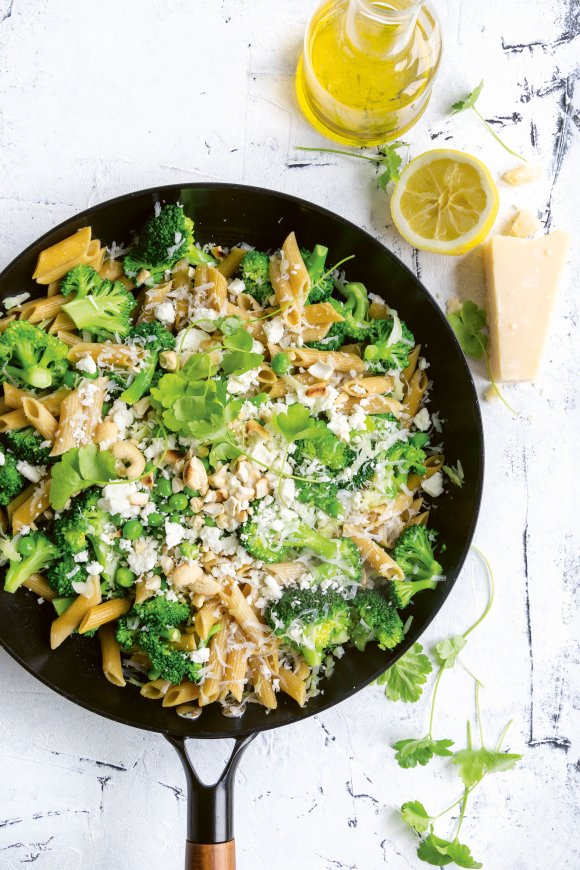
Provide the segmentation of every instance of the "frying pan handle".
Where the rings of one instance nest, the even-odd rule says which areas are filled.
[[[186,738],[167,736],[168,741],[172,744],[179,754],[186,776],[188,800],[188,823],[185,859],[185,870],[235,870],[235,844],[233,836],[233,805],[235,776],[238,764],[244,751],[257,735],[253,734],[247,737],[235,739],[235,744],[227,763],[219,779],[213,784],[206,784],[199,779],[186,748]]]

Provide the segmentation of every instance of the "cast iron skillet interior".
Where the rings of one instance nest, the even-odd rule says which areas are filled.
[[[35,595],[22,590],[13,595],[0,591],[0,643],[17,662],[48,686],[86,709],[122,723],[176,737],[239,738],[257,731],[285,725],[325,710],[366,686],[413,645],[442,606],[458,575],[472,539],[480,501],[483,473],[483,435],[476,393],[464,357],[441,311],[417,278],[374,238],[351,223],[322,208],[288,195],[253,187],[211,183],[157,188],[122,196],[96,206],[58,225],[18,256],[0,275],[0,299],[25,291],[42,296],[44,291],[30,280],[40,251],[88,224],[104,244],[127,242],[151,214],[156,201],[178,201],[195,221],[197,242],[215,241],[227,246],[242,241],[263,249],[278,248],[289,231],[296,230],[300,245],[311,247],[318,243],[329,246],[331,264],[353,253],[356,259],[346,265],[346,274],[386,300],[409,325],[429,361],[428,373],[433,382],[430,408],[438,410],[444,423],[443,435],[448,463],[460,459],[466,476],[462,489],[452,486],[437,501],[431,519],[447,549],[439,556],[448,578],[433,592],[423,592],[412,609],[413,621],[404,643],[393,652],[383,652],[371,645],[364,654],[351,650],[338,662],[333,676],[325,683],[324,693],[311,700],[303,711],[285,695],[279,695],[279,708],[268,713],[259,705],[249,704],[243,718],[225,718],[214,704],[195,721],[179,718],[174,712],[141,697],[136,687],[117,688],[107,682],[101,673],[99,643],[74,636],[52,653],[49,647],[49,627],[53,614],[50,604],[39,606]]]

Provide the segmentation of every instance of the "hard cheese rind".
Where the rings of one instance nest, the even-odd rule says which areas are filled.
[[[485,261],[488,295],[487,303],[490,334],[490,367],[496,381],[510,382],[529,381],[536,378],[549,330],[551,317],[569,244],[569,235],[561,230],[535,240],[497,235],[487,245]]]

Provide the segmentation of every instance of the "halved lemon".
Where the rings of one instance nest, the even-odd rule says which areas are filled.
[[[491,230],[498,213],[499,195],[489,170],[479,159],[466,153],[450,149],[437,149],[420,155],[411,161],[402,173],[391,198],[391,213],[398,231],[410,244],[419,249],[446,255],[464,254],[485,240]]]

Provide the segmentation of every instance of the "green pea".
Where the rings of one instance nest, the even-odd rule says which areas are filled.
[[[199,495],[199,491],[186,486],[183,491],[188,498],[194,497],[198,497]]]
[[[203,464],[206,471],[211,471],[209,459],[206,457],[202,457],[201,460],[202,464]]]
[[[171,512],[171,508],[169,505],[168,501],[164,501],[166,502],[161,502],[158,506],[158,511],[164,514],[170,513]]]
[[[128,540],[137,540],[143,535],[144,529],[140,521],[133,519],[125,523],[122,530],[123,537]]]
[[[115,583],[120,586],[125,587],[130,587],[135,583],[136,579],[136,574],[127,568],[121,567],[116,570],[115,576]]]
[[[172,485],[170,480],[166,478],[160,478],[157,482],[155,486],[155,490],[158,495],[162,497],[167,498],[172,495]]]
[[[156,527],[161,526],[164,522],[164,518],[162,514],[157,512],[152,512],[147,515],[147,522],[149,526]]]
[[[112,521],[114,525],[119,527],[123,525],[124,521],[123,517],[119,514],[115,514],[111,516],[111,521]]]
[[[32,536],[23,536],[19,541],[17,545],[17,549],[20,554],[26,557],[32,555],[36,549],[34,539]]]
[[[168,505],[175,511],[180,511],[185,509],[188,505],[188,498],[186,494],[182,492],[173,494],[168,500]]]
[[[273,371],[278,375],[284,375],[291,369],[292,365],[289,355],[284,352],[279,352],[274,355],[271,363]]]
[[[204,522],[205,526],[215,527],[216,526],[216,522],[213,517],[209,516],[206,516]]]
[[[178,513],[174,513],[169,516],[169,518],[172,523],[176,523],[181,525],[182,519],[182,514]]]

